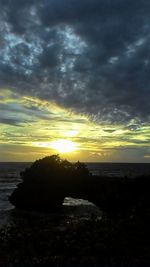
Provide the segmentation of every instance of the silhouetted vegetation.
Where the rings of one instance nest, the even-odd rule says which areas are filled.
[[[84,221],[75,221],[68,218],[55,218],[54,215],[51,219],[46,216],[41,217],[33,216],[29,213],[27,217],[23,217],[24,220],[19,223],[0,229],[0,262],[1,266],[23,267],[30,266],[76,267],[89,267],[93,266],[100,267],[116,267],[120,266],[127,267],[150,267],[150,229],[149,225],[150,221],[150,216],[147,216],[146,220],[138,217],[133,218],[115,219],[103,218],[102,220],[92,219]]]
[[[18,186],[9,198],[11,203],[15,206],[20,209],[40,211],[50,212],[58,210],[61,208],[64,198],[69,195],[73,196],[84,195],[82,191],[84,191],[85,180],[90,176],[90,174],[85,164],[79,162],[75,163],[71,163],[66,160],[62,160],[58,155],[52,155],[36,161],[28,168],[20,174],[23,181]]]
[[[95,182],[91,183],[91,189],[93,193],[92,195],[89,195],[92,201],[96,204],[111,217],[120,216],[118,217],[127,216],[133,216],[136,214],[143,216],[147,211],[150,207],[150,193],[149,195],[150,187],[150,176],[141,176],[132,179],[130,178],[116,178],[96,177]],[[92,188],[93,185],[93,190]]]
[[[27,169],[21,173],[22,182],[18,186],[10,197],[10,202],[18,208],[28,210],[51,212],[59,210],[62,206],[63,201],[65,197],[71,197],[87,199],[95,204],[99,207],[111,217],[122,216],[132,216],[137,213],[143,215],[146,209],[150,209],[150,196],[149,192],[150,186],[150,178],[147,176],[138,177],[133,179],[125,178],[115,178],[95,176],[91,174],[85,164],[79,162],[75,163],[71,163],[66,160],[62,160],[58,155],[53,155],[36,161]]]
[[[39,264],[42,266],[73,266],[110,266],[137,267],[150,266],[150,229],[149,225],[150,221],[150,180],[149,176],[138,177],[133,179],[127,178],[116,178],[95,176],[91,174],[85,165],[79,162],[73,163],[61,159],[56,154],[36,161],[30,167],[21,173],[22,181],[11,195],[10,200],[16,207],[20,209],[51,212],[59,210],[62,206],[64,197],[70,196],[80,198],[87,199],[94,203],[103,210],[103,215],[101,219],[97,217],[92,217],[87,220],[75,220],[67,217],[56,216],[56,213],[50,216],[37,217],[32,213],[25,213],[22,221],[11,226],[0,229],[0,250],[1,263],[10,266],[17,264],[23,266]]]

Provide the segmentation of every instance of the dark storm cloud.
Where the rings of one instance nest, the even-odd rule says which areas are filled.
[[[0,73],[1,87],[7,87],[21,94],[25,94],[56,101],[57,103],[76,110],[80,112],[87,113],[96,121],[118,122],[123,123],[132,119],[144,121],[149,121],[150,112],[150,106],[149,102],[150,94],[150,77],[149,73],[150,67],[150,3],[146,0],[81,0],[40,0],[36,1],[12,0],[0,0],[1,17],[0,21],[2,38],[0,42],[1,55],[0,56]]]
[[[14,126],[21,126],[22,122],[23,124],[22,120],[18,119],[10,118],[0,118],[0,123],[9,125]]]

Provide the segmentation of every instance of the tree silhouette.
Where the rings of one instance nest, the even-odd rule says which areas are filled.
[[[82,192],[84,179],[87,178],[90,174],[85,164],[79,162],[75,163],[70,163],[69,161],[61,159],[58,155],[51,155],[53,156],[48,156],[42,159],[36,160],[31,166],[21,173],[22,182],[18,186],[9,198],[11,203],[18,208],[23,209],[29,210],[50,211],[58,210],[62,205],[63,201],[65,197],[70,195],[75,196]]]
[[[20,209],[50,212],[58,210],[62,207],[62,204],[65,197],[71,197],[87,199],[95,204],[108,214],[110,216],[123,216],[127,214],[135,213],[142,214],[145,210],[150,208],[150,196],[149,192],[150,186],[150,176],[145,176],[132,179],[124,178],[117,179],[112,177],[105,177],[95,176],[90,173],[86,165],[80,162],[72,163],[66,160],[61,159],[58,155],[52,155],[36,161],[28,168],[21,172],[22,183],[20,183],[9,198],[10,202],[16,207]]]

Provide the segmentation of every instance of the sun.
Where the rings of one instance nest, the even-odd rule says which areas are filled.
[[[58,139],[60,140],[53,141],[51,144],[51,148],[55,149],[57,152],[62,153],[67,153],[75,151],[77,148],[75,143],[71,141],[62,139]]]

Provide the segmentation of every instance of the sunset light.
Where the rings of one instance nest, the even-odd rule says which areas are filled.
[[[32,266],[38,264],[42,266],[127,266],[150,267],[150,145],[150,1],[146,0],[22,0],[0,0],[0,188],[0,266]]]
[[[75,143],[71,141],[62,139],[55,141],[52,142],[51,147],[51,148],[55,149],[58,153],[67,153],[75,151],[77,148]]]
[[[149,53],[149,1],[143,0],[132,1],[132,5],[128,4],[127,0],[118,1],[88,0],[79,1],[67,0],[9,1],[0,1],[1,14],[0,67],[0,161],[4,162],[33,161],[39,158],[56,153],[60,154],[73,162],[77,160],[85,162],[150,162],[150,90],[149,86],[150,82],[149,69],[150,64]]]

